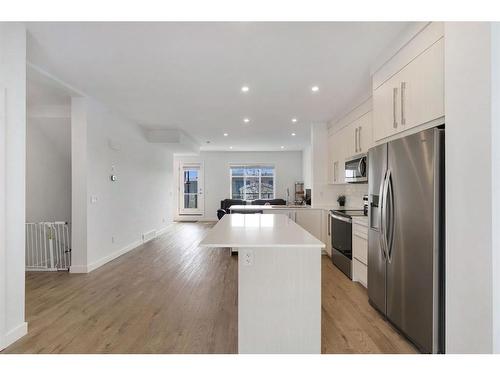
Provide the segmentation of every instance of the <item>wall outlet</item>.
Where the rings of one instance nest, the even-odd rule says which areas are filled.
[[[243,253],[243,265],[248,266],[252,266],[253,264],[254,257],[253,255],[253,251],[250,249],[245,249]]]

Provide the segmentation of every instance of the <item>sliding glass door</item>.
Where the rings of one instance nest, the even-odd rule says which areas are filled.
[[[192,163],[188,164],[180,164],[180,187],[179,191],[180,205],[179,213],[181,214],[204,215],[203,178],[203,169],[201,164],[197,163]]]

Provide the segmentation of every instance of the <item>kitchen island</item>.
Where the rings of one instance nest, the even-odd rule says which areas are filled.
[[[321,250],[325,245],[298,225],[286,215],[274,214],[258,214],[254,215],[232,214],[223,217],[209,232],[200,244],[201,247],[234,248],[239,249],[238,270],[238,353],[320,353],[321,349]]]

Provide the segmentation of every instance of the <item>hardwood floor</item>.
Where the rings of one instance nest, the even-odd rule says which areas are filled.
[[[230,257],[225,250],[198,248],[197,244],[212,225],[200,223],[177,223],[170,226],[167,233],[88,274],[48,273],[28,273],[26,279],[26,314],[29,325],[29,334],[6,349],[1,353],[237,353],[237,256]],[[365,289],[349,280],[331,264],[330,258],[324,256],[322,260],[322,352],[327,353],[411,353],[416,351],[368,304]]]

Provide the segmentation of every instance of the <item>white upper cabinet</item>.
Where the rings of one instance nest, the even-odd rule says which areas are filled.
[[[373,92],[373,137],[375,141],[377,141],[390,136],[396,133],[399,125],[398,110],[398,93],[399,89],[398,85],[397,76],[387,81]]]
[[[423,50],[413,58],[398,71],[375,88],[375,83],[380,81],[379,77],[374,76],[373,107],[373,140],[379,141],[420,125],[428,123],[444,116],[444,37],[440,36],[438,26],[432,26],[413,42]],[[426,48],[422,47],[422,40],[429,40],[429,44]],[[408,54],[407,49],[400,54]]]
[[[372,115],[371,111],[362,116],[354,125],[355,131],[355,137],[357,137],[357,142],[355,142],[355,154],[363,153],[367,153],[368,149],[372,147],[373,143],[373,138]]]
[[[444,38],[437,42],[422,54],[418,57],[401,72],[402,80],[401,102],[403,106],[400,111],[402,126],[409,128],[431,121],[444,116]]]
[[[331,184],[341,184],[345,182],[344,174],[345,175],[344,169],[345,167],[345,151],[344,153],[345,147],[345,135],[342,130],[336,132],[329,135],[328,146],[328,182]]]
[[[370,111],[358,118],[341,130],[342,134],[343,143],[345,147],[345,159],[348,159],[357,155],[366,153],[373,143],[372,112]]]

